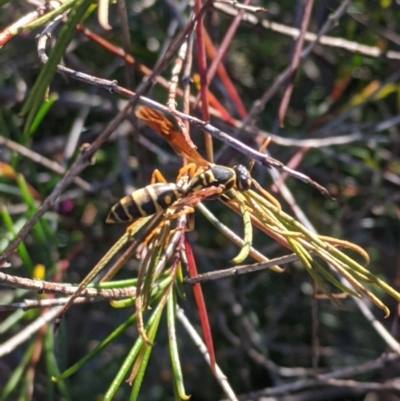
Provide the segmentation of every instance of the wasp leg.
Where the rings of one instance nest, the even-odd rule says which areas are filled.
[[[175,213],[173,213],[170,215],[165,216],[164,220],[160,222],[154,230],[150,232],[150,233],[142,242],[139,249],[138,250],[138,254],[140,254],[141,250],[148,245],[148,244],[164,225],[170,222],[171,220],[176,219],[184,215],[189,214],[194,212],[194,208],[186,205],[185,209]],[[182,231],[188,231],[185,229],[173,229],[175,230],[171,230],[170,234],[168,237],[168,241],[169,239],[171,234],[172,234],[177,231],[181,230]]]
[[[194,214],[194,208],[192,207],[187,207],[186,209],[170,217],[176,218],[180,217],[183,215],[188,214],[188,223],[187,227],[178,227],[170,231],[167,238],[167,242],[169,241],[171,236],[177,232],[189,232],[194,230],[194,217],[193,212]]]
[[[189,163],[181,168],[179,171],[176,182],[178,182],[183,179],[186,174],[189,178],[189,179],[193,177],[197,172],[202,170],[205,168],[199,167],[194,163]]]
[[[152,174],[151,179],[151,184],[160,183],[164,183],[166,184],[168,182],[162,174],[158,169],[155,169]]]

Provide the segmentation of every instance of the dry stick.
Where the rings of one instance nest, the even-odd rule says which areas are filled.
[[[192,324],[186,316],[184,312],[181,308],[177,307],[176,315],[178,319],[184,327],[187,332],[194,342],[199,349],[200,352],[204,357],[209,365],[210,361],[206,346]],[[215,364],[216,378],[218,382],[224,391],[226,395],[230,401],[238,401],[238,399],[230,385],[228,381],[226,376],[217,364]]]
[[[238,130],[235,134],[235,137],[240,137],[243,131],[247,130],[250,123],[254,118],[257,115],[264,109],[265,105],[272,97],[283,83],[290,77],[291,69],[289,65],[282,73],[280,73],[274,82],[261,98],[255,101],[245,120],[239,125]],[[331,14],[316,36],[315,40],[306,47],[301,54],[301,59],[306,58],[311,52],[317,43],[319,38],[333,26],[345,12],[351,0],[344,0],[340,7],[339,7],[335,13]],[[226,147],[222,147],[219,152],[219,156],[226,152]]]
[[[25,289],[37,292],[37,293],[56,294],[65,296],[74,294],[77,289],[77,285],[70,285],[60,284],[52,282],[48,282],[35,279],[30,279],[7,274],[0,272],[0,283],[4,286],[14,288]],[[90,298],[95,298],[99,297],[104,298],[114,298],[121,299],[129,297],[135,294],[135,289],[131,287],[129,288],[106,289],[86,288],[79,294],[83,297]]]
[[[190,92],[191,88],[190,83],[192,67],[193,58],[194,38],[193,32],[192,34],[188,35],[187,41],[188,45],[187,58],[186,58],[182,76],[182,84],[183,88],[182,92],[183,102],[183,112],[186,114],[190,114],[190,107],[191,97]],[[190,130],[190,126],[188,121],[185,121],[186,130],[189,134]]]
[[[217,3],[226,4],[230,5],[233,9],[238,10],[245,10],[249,11],[253,13],[267,12],[268,10],[269,9],[263,7],[257,6],[251,6],[239,3],[235,0],[215,0],[213,4]]]
[[[76,176],[90,164],[94,154],[106,141],[125,118],[132,108],[139,102],[140,96],[148,90],[155,80],[155,77],[161,73],[166,67],[171,58],[173,57],[188,33],[192,30],[194,25],[199,17],[207,10],[212,0],[208,0],[204,5],[201,10],[180,34],[167,51],[164,57],[157,63],[148,79],[140,85],[137,91],[122,110],[111,120],[103,131],[93,143],[81,151],[80,155],[44,202],[35,214],[23,227],[17,236],[0,256],[0,262],[6,259],[14,252],[16,248],[29,233],[32,228],[45,212],[50,209],[67,186],[69,186]],[[117,83],[83,74],[59,65],[57,71],[68,75],[72,78],[86,82],[114,91],[118,88]],[[39,57],[43,59],[45,44],[44,40],[39,39],[38,44]],[[48,31],[42,36],[48,37]]]
[[[305,37],[311,16],[314,0],[307,0],[304,9],[303,17],[301,23],[300,34],[297,40],[290,65],[290,72],[287,85],[281,101],[278,114],[278,118],[280,126],[282,127],[284,126],[283,121],[290,101],[291,95],[293,91],[293,85],[295,74],[300,62],[301,51],[303,47]]]
[[[9,339],[0,345],[0,358],[10,353],[20,345],[25,342],[31,339],[32,335],[42,328],[45,325],[52,321],[57,315],[61,309],[61,307],[56,307],[44,313],[39,317],[19,332],[13,337]]]
[[[203,283],[208,281],[217,280],[223,278],[230,277],[235,275],[246,274],[262,270],[268,269],[273,266],[278,266],[283,265],[294,262],[299,260],[298,255],[294,254],[289,255],[273,259],[267,262],[259,263],[237,266],[220,270],[200,274],[194,277],[185,278],[183,283],[188,284]]]
[[[328,147],[334,145],[340,145],[362,140],[366,137],[359,129],[354,128],[357,132],[350,134],[320,138],[302,139],[285,138],[262,130],[258,130],[258,134],[264,137],[271,137],[273,142],[281,146],[310,147]],[[131,64],[140,72],[144,75],[151,75],[152,70],[142,64],[137,62],[131,55],[125,54],[122,49],[111,44],[86,28],[78,25],[77,30],[85,34],[88,38],[97,43],[108,51],[116,56],[123,58],[127,63]],[[190,78],[190,73],[184,71],[183,76],[183,90],[176,88],[176,95],[185,97],[184,93],[190,88],[189,82]],[[388,128],[397,124],[400,117],[396,116],[390,119],[377,124],[375,129],[380,131],[386,129],[383,125],[388,124]],[[156,82],[166,89],[169,89],[169,82],[161,76],[156,76]],[[232,125],[238,128],[241,126],[241,122],[232,118]],[[210,108],[211,114],[217,117],[221,117],[217,110]],[[196,100],[194,96],[187,95],[193,104]],[[189,109],[184,106],[182,111],[186,114],[189,114]],[[387,137],[378,138],[374,136],[375,140],[387,140]],[[144,146],[151,148],[152,144],[147,141]],[[372,135],[375,130],[374,126],[369,129]],[[191,55],[193,51],[189,50],[187,54]],[[146,141],[142,136],[139,141]],[[251,132],[252,130],[246,128],[246,131]],[[119,86],[115,91],[118,93]],[[124,91],[123,95],[128,95]],[[349,125],[342,125],[344,127]],[[353,128],[347,128],[350,130]]]
[[[277,396],[291,392],[300,391],[308,388],[319,387],[323,385],[328,385],[330,380],[354,376],[356,375],[363,374],[386,367],[390,363],[394,363],[400,360],[399,355],[393,353],[391,354],[385,354],[378,358],[365,364],[342,368],[336,370],[332,372],[318,375],[318,379],[310,379],[298,380],[292,383],[287,383],[273,388],[269,388],[253,392],[247,394],[247,399],[261,399],[262,397]]]
[[[22,17],[17,21],[13,23],[5,28],[0,32],[0,49],[7,43],[15,36],[19,33],[20,29],[25,27],[28,24],[34,21],[48,13],[54,10],[59,8],[65,1],[60,0],[56,1],[49,1],[44,4],[45,5],[40,7],[36,10]]]
[[[40,309],[59,306],[62,306],[68,301],[69,297],[61,297],[63,298],[40,299],[34,300],[28,299],[18,302],[11,303],[7,305],[0,305],[0,311],[14,311],[20,309],[24,311],[32,309]],[[82,304],[90,302],[97,302],[105,300],[108,297],[100,298],[90,298],[80,297],[75,300],[74,304]],[[134,296],[133,292],[130,296]],[[109,297],[110,299],[114,299],[113,297]],[[1,323],[0,325],[0,332],[1,330]]]
[[[119,19],[121,30],[121,36],[122,48],[125,54],[126,55],[131,53],[131,41],[129,27],[128,15],[126,7],[126,4],[124,0],[117,0],[117,7]],[[124,74],[126,85],[128,89],[133,89],[133,81],[132,83],[133,75],[133,69],[131,63],[125,62]]]
[[[171,73],[171,77],[169,85],[167,106],[171,109],[175,111],[177,105],[176,100],[177,88],[178,90],[179,76],[183,67],[184,61],[188,56],[188,41],[191,36],[188,36],[187,40],[182,44],[177,56],[173,67]],[[184,137],[187,142],[191,143],[191,139],[189,133],[189,127],[188,123],[183,124],[181,120],[177,120],[182,132]],[[185,154],[181,156],[185,158]],[[186,162],[184,160],[184,165]],[[189,84],[189,82],[186,83]]]
[[[400,60],[400,52],[394,51],[385,51],[376,46],[368,46],[341,38],[322,35],[319,39],[319,43],[322,45],[342,49],[352,53],[359,54],[375,58],[384,58],[392,60]],[[256,25],[275,32],[297,39],[300,33],[298,29],[264,19],[260,21],[258,17],[246,12],[243,17],[243,21],[250,23],[252,25]],[[235,9],[220,2],[214,2],[213,7],[217,10],[222,12],[227,15],[236,16],[237,12]],[[317,37],[316,33],[308,32],[305,35],[305,40],[311,42],[315,41]]]
[[[182,43],[182,44],[177,56],[173,67],[171,73],[171,78],[169,84],[167,107],[174,110],[176,109],[176,93],[179,81],[179,76],[181,72],[184,61],[187,55],[187,41]]]
[[[197,60],[198,68],[200,79],[200,87],[201,109],[202,119],[208,122],[210,118],[208,100],[207,93],[208,93],[207,70],[207,61],[206,56],[204,34],[205,30],[202,16],[198,21],[196,25],[196,30]],[[213,144],[211,136],[207,133],[204,133],[204,141],[207,159],[208,161],[213,162],[214,158]],[[195,12],[199,13],[201,9],[201,0],[195,0]]]
[[[49,159],[15,142],[0,135],[0,145],[3,145],[10,149],[15,151],[24,156],[44,166],[50,170],[56,173],[62,175],[66,173],[66,169],[56,162]],[[88,192],[92,192],[93,188],[88,182],[79,177],[74,177],[73,181],[77,186]]]
[[[172,110],[161,104],[145,97],[141,97],[141,102],[146,105],[165,114],[170,114],[188,121],[192,124],[210,133],[214,137],[237,150],[249,158],[252,159],[268,168],[274,168],[281,172],[286,172],[301,181],[302,181],[318,190],[322,194],[328,198],[332,198],[327,189],[322,186],[304,174],[289,168],[280,161],[257,151],[245,145],[241,142],[233,137],[210,124],[190,115],[185,114],[176,110]],[[129,93],[125,89],[124,93]]]
[[[79,110],[78,114],[73,123],[65,146],[63,164],[67,166],[71,158],[75,152],[78,145],[79,139],[83,130],[85,121],[89,114],[91,108],[91,104],[86,104]]]
[[[235,34],[241,22],[242,18],[244,14],[244,10],[240,10],[238,14],[235,17],[228,29],[210,66],[208,70],[207,77],[207,84],[209,85],[214,77],[217,70],[221,78],[223,76],[229,77],[222,63],[222,61]],[[247,114],[246,110],[232,83],[230,79],[224,80],[226,86],[229,81],[227,90],[231,95],[233,103],[234,103],[241,118],[245,118]],[[212,43],[206,31],[205,33],[206,37],[209,41],[211,45]],[[249,4],[252,0],[245,0],[244,3],[245,5]]]
[[[262,97],[254,102],[252,107],[237,134],[238,137],[255,117],[257,115],[263,110],[266,104],[272,97],[283,83],[290,77],[291,71],[291,67],[289,66],[277,77],[271,87],[266,91]],[[344,0],[338,9],[334,13],[330,15],[325,23],[319,31],[314,41],[309,44],[301,53],[301,60],[307,57],[318,43],[320,37],[332,28],[338,21],[345,12],[350,3],[350,0]]]

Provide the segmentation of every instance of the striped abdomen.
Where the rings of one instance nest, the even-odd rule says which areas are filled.
[[[149,216],[165,210],[175,202],[184,196],[185,192],[183,189],[172,183],[159,183],[157,184],[149,185],[135,191],[121,199],[118,203],[113,206],[106,220],[108,224],[130,222],[142,217]]]

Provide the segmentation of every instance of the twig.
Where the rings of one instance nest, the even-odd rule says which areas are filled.
[[[125,55],[129,55],[131,52],[131,39],[130,35],[128,13],[126,7],[126,2],[123,0],[117,0],[117,7],[119,19],[121,30],[121,36],[122,48]],[[126,61],[125,66],[124,72],[126,85],[128,89],[133,89],[133,71],[132,64]]]
[[[94,142],[83,149],[77,159],[44,202],[35,214],[23,227],[14,240],[10,243],[5,251],[0,256],[0,262],[7,258],[11,255],[22,240],[27,236],[31,229],[44,214],[53,205],[64,190],[73,180],[82,171],[90,164],[94,154],[106,141],[109,137],[121,123],[132,108],[139,102],[140,96],[144,94],[151,86],[157,75],[166,68],[167,64],[174,55],[181,45],[186,36],[192,29],[198,18],[207,10],[212,0],[208,0],[203,6],[200,13],[193,19],[181,33],[170,47],[163,58],[156,65],[151,76],[139,86],[136,94],[119,88],[121,92],[128,93],[133,96],[128,102],[126,106],[109,122],[102,132]],[[77,72],[68,68],[58,65],[56,71],[67,74],[72,78],[86,82],[114,91],[118,86],[116,82],[97,78]],[[39,52],[45,60],[45,45],[49,32],[47,29],[46,32],[40,36],[38,43]]]
[[[178,307],[176,312],[177,318],[181,323],[207,362],[210,364],[210,362],[206,347],[201,338],[196,331],[191,323],[187,318],[183,310]],[[215,364],[216,377],[220,385],[224,391],[226,395],[230,401],[238,401],[238,399],[230,385],[225,375],[217,364]]]
[[[281,385],[274,388],[268,388],[247,394],[247,399],[260,399],[261,397],[272,396],[277,396],[291,392],[299,391],[308,388],[318,387],[322,385],[327,385],[330,380],[348,377],[352,377],[359,374],[362,374],[380,369],[386,366],[390,363],[398,362],[400,359],[399,355],[395,354],[385,354],[378,358],[365,364],[348,367],[342,367],[332,372],[324,374],[320,374],[317,379],[312,379],[298,380],[294,382]]]
[[[20,309],[25,311],[32,309],[40,309],[59,306],[62,306],[68,301],[69,297],[61,297],[63,298],[42,299],[34,300],[30,299],[26,299],[20,302],[11,303],[7,305],[0,305],[0,311],[12,311]],[[95,298],[91,297],[78,297],[74,302],[74,304],[81,304],[90,302],[94,302],[103,301],[107,299],[113,299],[112,297],[108,298],[108,297]]]
[[[288,83],[285,89],[280,105],[278,113],[278,118],[280,126],[282,127],[284,126],[283,122],[290,100],[293,89],[293,83],[296,71],[300,63],[301,50],[302,50],[306,32],[308,27],[311,16],[311,13],[313,8],[314,0],[307,0],[305,4],[303,16],[300,29],[300,34],[297,40],[290,65],[290,71],[288,79]]]
[[[68,165],[68,163],[76,150],[82,131],[84,127],[84,124],[91,108],[91,105],[86,105],[80,109],[77,116],[74,121],[71,128],[66,144],[64,154],[64,165]]]
[[[200,80],[200,88],[201,110],[202,119],[208,122],[210,118],[208,100],[207,63],[205,47],[205,38],[204,40],[205,29],[203,23],[203,17],[200,17],[196,25],[196,34],[197,56],[197,61]],[[204,133],[204,141],[207,158],[210,162],[213,162],[214,155],[212,138],[208,133]],[[197,15],[201,9],[201,0],[195,0],[194,10]]]
[[[239,3],[235,0],[215,0],[214,3],[215,4],[217,3],[226,4],[230,5],[233,9],[237,10],[246,10],[255,13],[265,12],[269,11],[266,8],[257,6],[250,6],[246,0],[244,4]]]
[[[0,33],[0,49],[6,44],[24,28],[28,24],[39,19],[41,17],[56,9],[60,8],[66,1],[60,0],[56,1],[51,1],[45,2],[43,6],[34,11],[29,13],[10,25],[3,29]]]
[[[349,387],[354,388],[361,389],[365,391],[400,391],[400,384],[398,379],[389,380],[383,383],[371,382],[361,382],[353,380],[347,380],[331,379],[326,382],[329,386],[342,387]]]
[[[283,171],[313,187],[326,197],[331,199],[331,196],[326,188],[325,188],[304,174],[291,169],[278,160],[257,151],[245,145],[240,141],[234,138],[212,125],[194,117],[183,113],[176,110],[172,110],[161,104],[145,97],[141,97],[141,102],[146,105],[165,114],[170,114],[188,121],[192,124],[201,128],[209,133],[214,137],[243,154],[249,158],[269,168],[274,168],[279,171]]]
[[[171,73],[171,77],[169,87],[167,106],[172,109],[176,109],[176,93],[178,85],[179,79],[179,75],[182,71],[183,63],[186,57],[187,53],[187,41],[182,43],[177,56],[173,67]]]
[[[239,136],[244,129],[264,108],[266,104],[272,97],[283,83],[291,76],[291,67],[289,66],[277,77],[269,89],[263,94],[261,98],[255,101],[247,117],[243,122],[242,126],[236,135]],[[323,35],[333,27],[345,12],[350,3],[350,0],[344,0],[335,12],[331,14],[325,23],[321,28],[315,38],[301,53],[301,59],[306,58],[314,48],[322,35]]]
[[[66,173],[66,169],[56,162],[49,159],[15,142],[0,135],[0,145],[3,145],[10,149],[15,151],[31,160],[44,166],[50,170],[58,174],[62,175]],[[74,177],[73,181],[76,185],[85,191],[92,192],[93,188],[91,184],[79,177]]]
[[[214,271],[197,275],[196,277],[186,278],[184,279],[184,283],[189,284],[202,283],[213,280],[216,280],[236,275],[245,274],[258,271],[267,269],[273,266],[278,266],[283,265],[294,262],[299,260],[298,256],[294,254],[289,255],[273,259],[267,262],[244,265]]]
[[[1,344],[0,345],[0,358],[10,353],[20,345],[31,338],[33,334],[34,334],[39,330],[45,325],[52,321],[57,315],[61,309],[61,307],[58,307],[51,309],[44,313],[34,321],[19,332],[13,337]]]
[[[77,286],[71,285],[60,284],[52,282],[48,282],[35,279],[30,279],[7,274],[0,272],[0,283],[5,286],[15,288],[26,289],[40,293],[58,294],[63,296],[72,295],[76,292]],[[128,288],[104,289],[88,288],[84,289],[80,294],[82,297],[93,298],[99,297],[109,299],[120,299],[132,297],[135,293],[135,287],[130,287]]]
[[[391,60],[400,60],[400,52],[394,51],[385,51],[376,46],[369,46],[341,38],[322,35],[319,39],[319,44],[326,46],[334,47],[348,51],[352,53],[359,54],[375,58],[385,58]],[[263,28],[297,39],[300,33],[299,29],[291,27],[281,24],[269,21],[265,19],[261,20],[256,16],[246,12],[243,16],[243,21],[247,22],[253,25],[261,25]],[[231,16],[236,16],[237,12],[234,8],[221,3],[220,1],[215,1],[213,7],[217,10]],[[311,32],[307,32],[305,35],[305,41],[312,42],[316,41],[317,35]]]
[[[230,99],[234,104],[240,117],[245,118],[247,114],[246,110],[222,62],[225,55],[237,29],[241,21],[242,16],[244,12],[240,11],[234,19],[229,27],[217,52],[206,30],[204,34],[205,43],[208,54],[212,61],[207,73],[207,83],[209,86],[217,71],[219,76],[229,95]],[[194,105],[195,108],[199,99],[199,95],[197,95]],[[246,0],[247,4],[251,0]]]

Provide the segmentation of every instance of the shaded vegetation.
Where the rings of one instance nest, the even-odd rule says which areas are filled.
[[[383,283],[398,289],[399,199],[399,31],[400,7],[395,1],[315,1],[307,31],[317,33],[332,21],[319,43],[306,35],[302,50],[314,43],[291,79],[280,79],[288,66],[294,65],[295,43],[290,30],[303,24],[308,1],[265,3],[237,10],[227,2],[210,3],[203,16],[203,33],[189,23],[198,10],[185,2],[119,1],[108,6],[110,30],[106,30],[95,4],[78,0],[67,3],[69,13],[58,21],[55,16],[17,33],[10,24],[38,10],[32,3],[2,1],[0,16],[0,153],[0,262],[11,267],[0,270],[0,400],[39,399],[136,399],[165,400],[189,394],[192,400],[243,399],[254,400],[270,396],[282,401],[331,400],[398,399],[399,345],[396,340],[398,294]],[[277,199],[278,204],[253,186],[253,192],[222,193],[220,188],[184,194],[169,211],[186,211],[184,215],[150,219],[160,232],[140,231],[136,224],[127,233],[125,225],[105,225],[105,220],[113,205],[136,189],[149,185],[155,168],[160,170],[168,182],[176,183],[183,158],[171,149],[171,139],[156,133],[127,107],[128,101],[158,110],[177,132],[178,151],[189,157],[190,140],[184,137],[186,127],[203,160],[213,154],[215,163],[222,166],[251,165],[250,149],[257,150],[269,136],[268,155],[326,187],[336,200],[326,198],[314,187],[282,171],[255,162],[251,177]],[[185,325],[183,313],[202,337],[208,330],[197,287],[186,276],[197,276],[187,255],[192,248],[199,275],[233,267],[232,258],[242,255],[241,265],[265,261],[220,232],[204,217],[199,200],[238,236],[243,237],[247,219],[252,219],[252,246],[264,257],[272,259],[295,253],[293,262],[279,266],[285,270],[279,275],[269,268],[210,281],[200,277],[216,358],[233,395],[214,376]],[[101,261],[109,270],[132,244],[132,233],[148,241],[151,258],[139,247],[133,250],[116,276],[97,286],[102,302],[81,303],[69,310],[54,337],[52,321],[57,317],[56,298],[71,296],[90,270]],[[208,86],[204,80],[236,15],[242,11],[245,17],[227,40],[228,48],[222,59],[226,72],[218,70]],[[160,255],[173,240],[169,232],[192,218],[187,206],[196,207],[194,229],[185,234],[181,228],[167,267],[159,268]],[[353,286],[351,295],[374,294],[360,299],[345,294],[332,267],[336,263],[365,286],[365,291]],[[114,333],[113,341],[64,381],[51,381],[104,343]],[[333,247],[317,259],[316,233],[347,241],[341,243],[318,237],[325,244],[332,244],[354,260],[344,262]],[[239,149],[205,133],[208,111],[211,127],[239,140]],[[281,125],[277,115],[291,82],[294,88]],[[129,352],[133,358],[113,391],[111,384]],[[104,258],[116,243],[120,245],[111,264]],[[48,316],[48,322],[28,331],[40,316]],[[84,290],[80,294],[93,302],[95,289]],[[189,107],[181,96],[186,87],[192,96]],[[40,34],[44,53],[38,52],[35,36]],[[79,80],[66,68],[89,75]],[[199,62],[203,50],[207,57],[206,70]],[[261,197],[268,204],[259,212],[253,202],[262,204]],[[38,279],[23,287],[22,278]],[[54,286],[65,282],[68,293]],[[45,291],[39,291],[40,279],[45,281]],[[209,108],[200,106],[203,95]],[[51,39],[42,33],[51,28]],[[386,306],[392,314],[385,321]],[[139,99],[134,92],[153,100]],[[28,222],[42,214],[34,225]],[[127,307],[126,296],[134,299]],[[191,34],[187,43],[183,31]],[[28,309],[28,301],[37,303]]]

